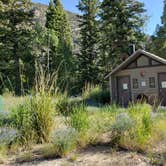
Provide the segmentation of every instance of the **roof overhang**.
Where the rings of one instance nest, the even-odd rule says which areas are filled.
[[[122,63],[118,66],[110,73],[104,78],[107,78],[119,71],[129,64],[133,61],[138,57],[143,54],[144,55],[161,63],[164,65],[166,65],[166,59],[160,57],[150,53],[140,49],[138,50],[130,56]]]

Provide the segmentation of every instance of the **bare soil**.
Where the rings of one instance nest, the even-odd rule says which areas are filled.
[[[110,145],[99,145],[95,146],[91,146],[79,151],[73,153],[68,156],[63,158],[46,160],[47,159],[35,159],[34,161],[21,163],[16,163],[14,159],[14,158],[9,161],[8,162],[8,163],[2,165],[11,166],[151,166],[153,161],[154,166],[155,165],[156,165],[166,166],[166,162],[165,165],[164,164],[164,159],[161,163],[161,160],[156,158],[157,159],[153,159],[148,156],[147,155],[135,152],[131,152],[123,150],[118,150],[112,149]]]

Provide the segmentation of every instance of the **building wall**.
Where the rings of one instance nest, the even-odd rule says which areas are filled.
[[[164,65],[162,66],[144,67],[141,68],[141,67],[133,69],[128,69],[122,70],[111,76],[110,77],[110,86],[112,102],[118,101],[117,100],[117,94],[118,96],[117,89],[117,77],[122,76],[130,76],[131,92],[132,99],[133,101],[136,100],[137,96],[142,93],[149,97],[149,99],[151,102],[152,105],[154,103],[152,103],[156,97],[157,99],[158,97],[159,92],[158,79],[158,73],[166,72],[166,66]],[[155,79],[155,88],[149,88],[149,79],[150,77],[154,77]],[[139,87],[138,89],[134,89],[133,86],[133,79],[136,79],[134,78],[138,79]],[[141,86],[141,82],[146,82],[146,86]],[[143,76],[141,76],[142,71],[145,75]]]

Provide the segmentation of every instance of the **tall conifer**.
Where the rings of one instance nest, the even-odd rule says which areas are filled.
[[[51,71],[56,71],[58,70],[59,79],[58,80],[60,87],[66,88],[66,87],[70,81],[72,64],[72,40],[70,27],[68,19],[66,13],[63,8],[62,4],[61,4],[60,0],[51,0],[47,11],[46,18],[46,27],[48,30],[52,35],[54,39],[52,40],[57,39],[55,42],[58,40],[58,44],[52,43],[50,43],[50,57],[51,63],[50,61],[51,67]]]
[[[5,85],[10,84],[10,86],[6,86],[14,90],[16,95],[20,95],[23,93],[24,85],[25,81],[27,85],[29,81],[30,81],[32,85],[33,79],[33,75],[34,69],[33,67],[34,63],[33,56],[31,56],[30,46],[32,35],[32,30],[33,12],[31,6],[30,0],[1,0],[0,3],[0,8],[2,9],[0,12],[0,62],[2,62],[0,69],[1,75],[2,73],[2,78]],[[24,75],[25,73],[26,71],[26,76]]]
[[[161,22],[162,24],[161,26],[157,25],[155,35],[151,36],[152,41],[150,45],[149,42],[148,42],[147,46],[150,52],[154,53],[155,54],[164,58],[166,58],[166,0],[164,0],[164,9],[163,14],[161,18]]]
[[[78,61],[79,67],[79,73],[80,79],[82,86],[86,83],[98,83],[98,65],[97,67],[98,59],[98,46],[97,44],[99,40],[98,24],[97,17],[98,19],[99,4],[100,4],[99,0],[80,0],[78,5],[78,9],[81,11],[82,15],[80,18],[81,38],[81,43],[80,41],[81,49],[80,54],[78,57],[79,63]]]
[[[144,8],[144,4],[136,0],[103,0],[101,7],[100,19],[101,23],[101,63],[102,73],[105,74],[107,73],[113,68],[120,63],[123,59],[124,54],[128,55],[128,48],[130,44],[135,44],[138,49],[144,40],[144,38],[143,27],[145,22],[145,18],[144,14],[145,10]]]

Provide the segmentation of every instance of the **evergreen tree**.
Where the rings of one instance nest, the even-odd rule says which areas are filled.
[[[0,62],[2,62],[0,70],[1,74],[3,74],[3,82],[9,82],[10,86],[14,90],[16,95],[21,95],[23,92],[24,87],[24,83],[25,81],[27,85],[30,80],[31,84],[32,84],[34,68],[33,69],[34,64],[34,60],[32,55],[30,53],[30,46],[32,35],[32,26],[33,12],[31,8],[31,4],[29,0],[1,0],[0,3],[0,8],[4,10],[0,10]],[[23,74],[26,73],[25,75]]]
[[[49,51],[50,57],[50,61],[51,59],[50,65],[51,71],[54,72],[58,70],[59,75],[58,73],[59,78],[58,81],[59,85],[62,89],[67,87],[70,81],[72,64],[72,41],[71,32],[67,16],[60,1],[61,0],[51,0],[47,11],[46,18],[47,18],[46,23],[46,27],[53,37],[52,36],[52,41],[56,41],[51,43],[50,44],[50,53]],[[57,41],[58,39],[58,43],[57,45]]]
[[[137,48],[141,45],[144,40],[143,26],[145,21],[145,17],[144,14],[145,10],[144,8],[144,4],[139,2],[135,0],[102,0],[100,18],[101,22],[101,58],[100,62],[101,68],[101,73],[103,73],[103,76],[108,73],[108,72],[122,61],[124,55],[125,53],[125,57],[128,53],[128,49],[130,44],[135,44]]]
[[[166,58],[166,0],[164,0],[164,9],[163,14],[161,18],[162,25],[161,26],[157,25],[156,28],[156,30],[155,35],[151,36],[151,44],[148,43],[147,46],[148,50],[153,53],[164,58]]]
[[[99,39],[98,22],[97,20],[99,8],[100,3],[99,0],[80,0],[78,5],[78,9],[82,12],[82,15],[80,19],[81,23],[80,22],[81,34],[81,39],[80,41],[81,49],[80,53],[78,57],[79,62],[77,63],[79,64],[78,67],[79,75],[80,79],[79,79],[82,85],[80,86],[84,86],[85,83],[91,83],[95,84],[99,82],[98,77],[98,65],[97,67],[98,61],[98,43]]]

